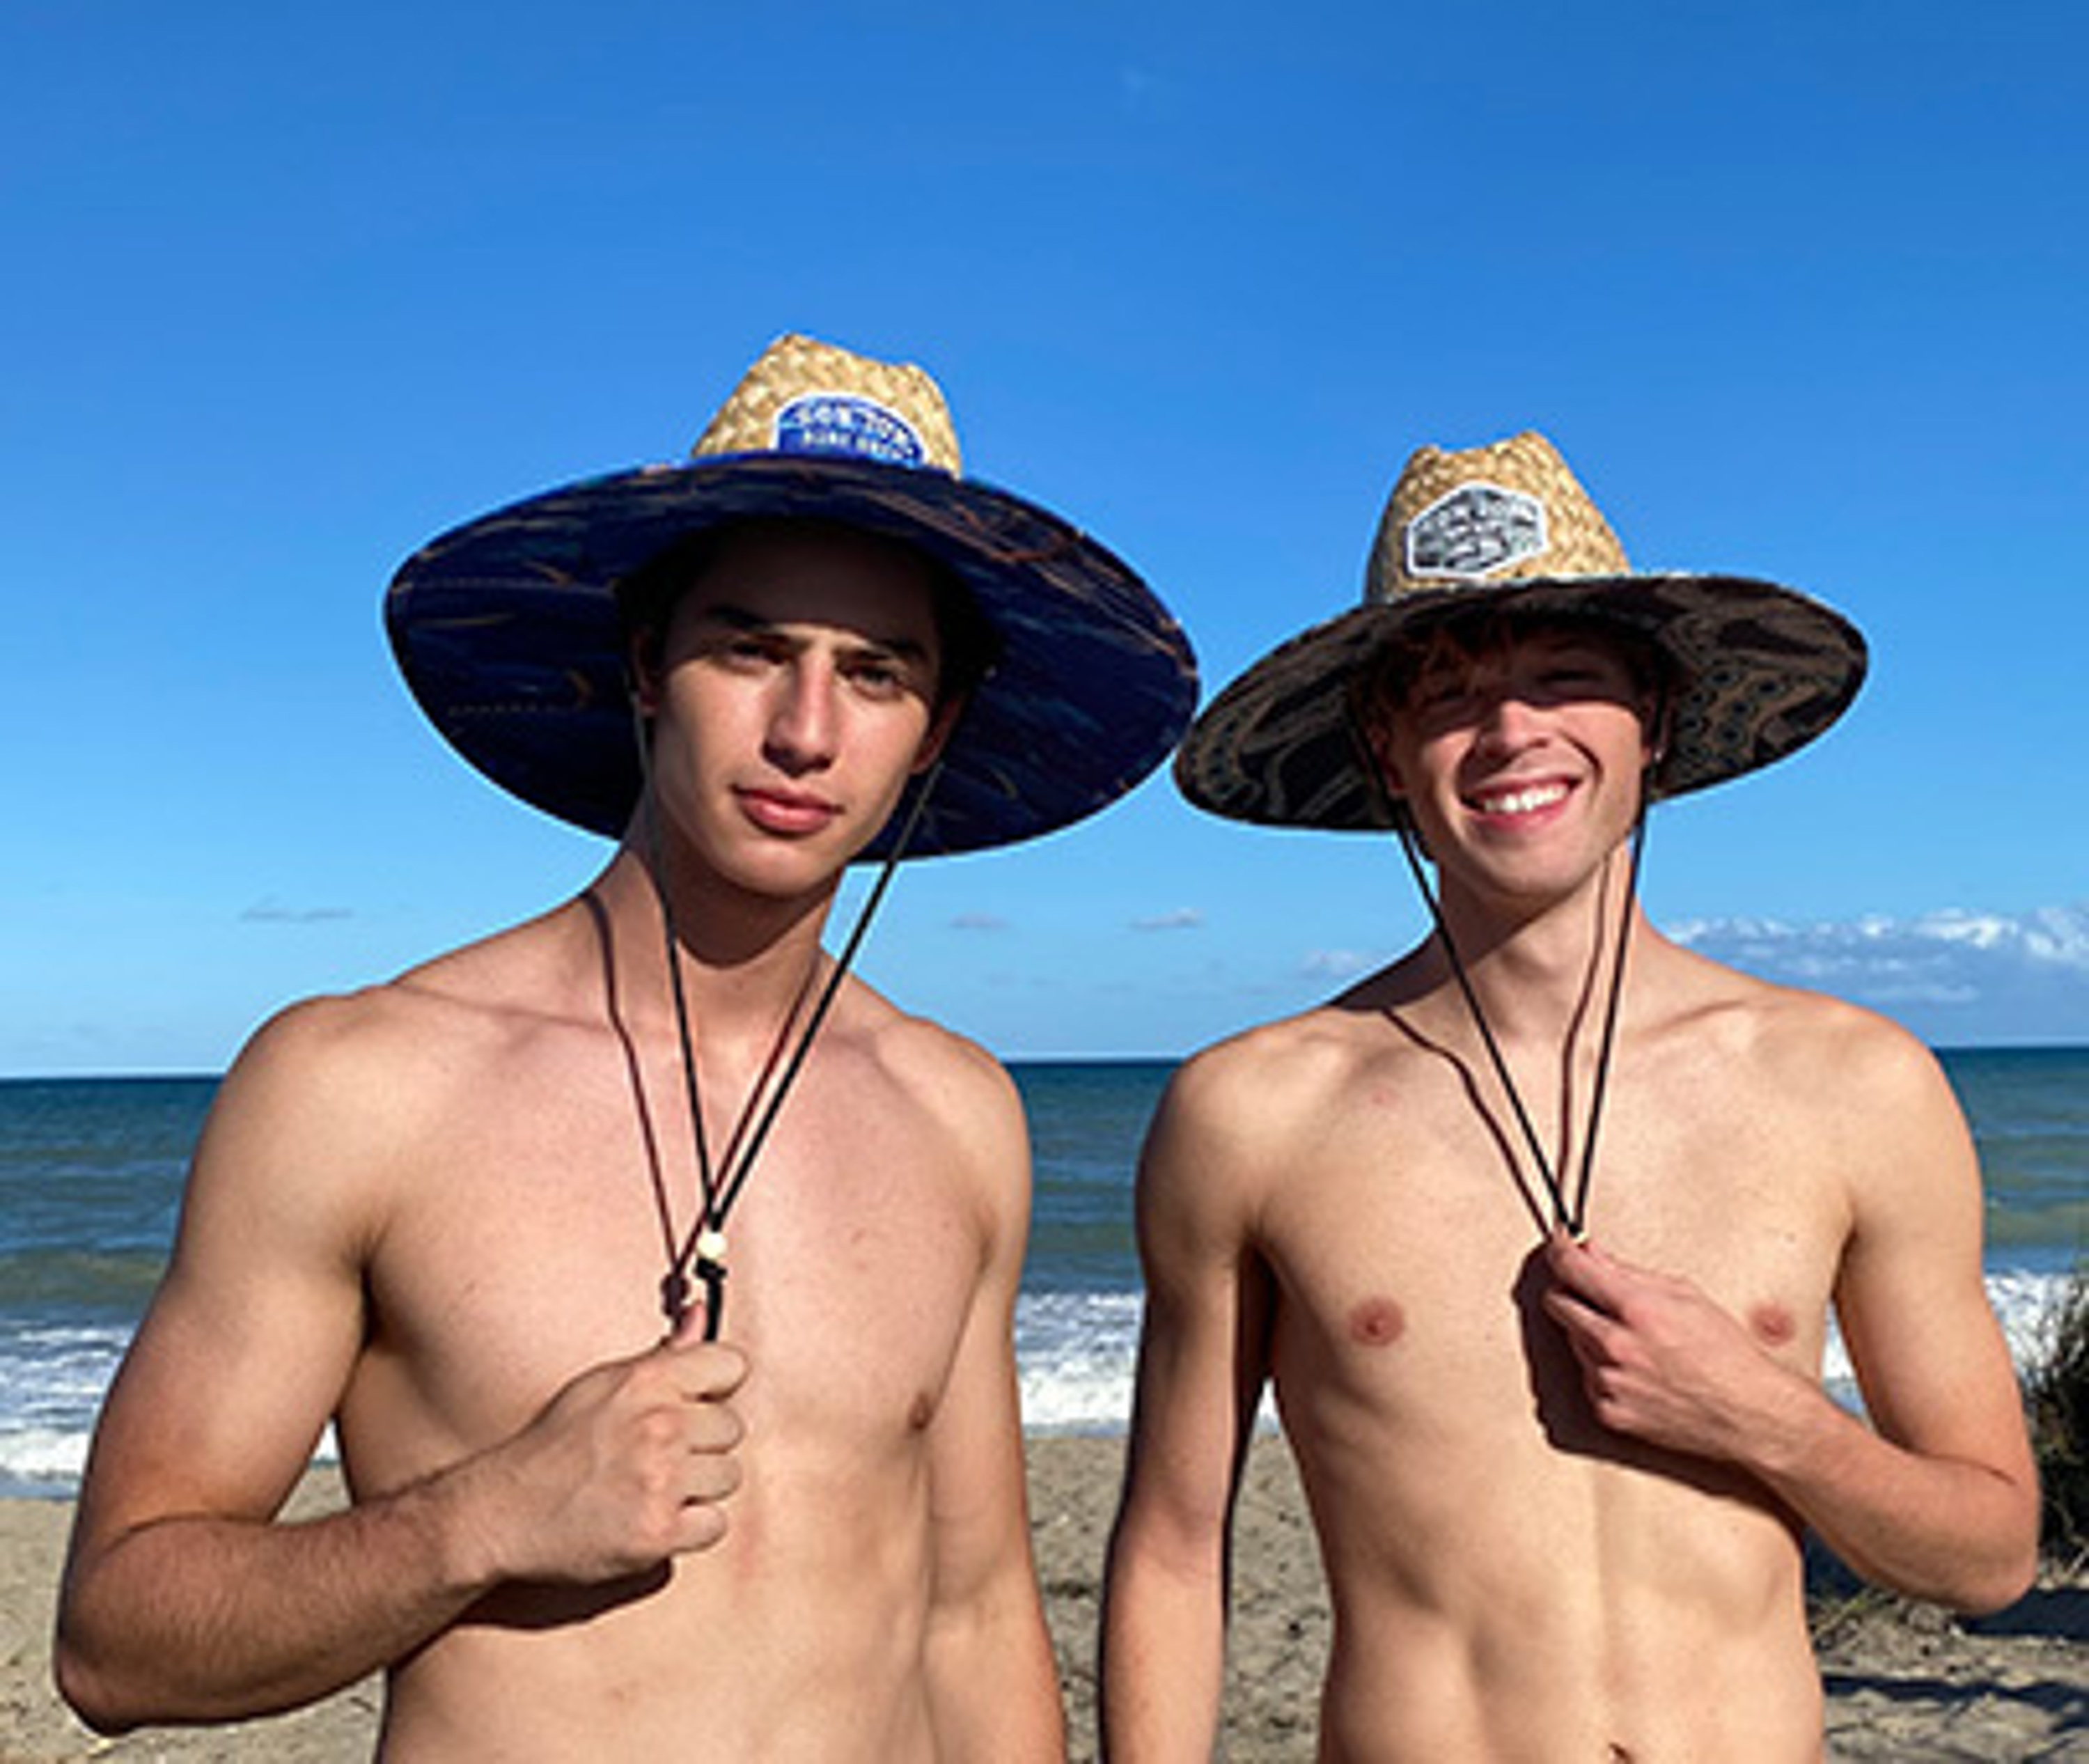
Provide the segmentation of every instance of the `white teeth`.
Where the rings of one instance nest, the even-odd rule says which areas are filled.
[[[1511,792],[1480,797],[1478,805],[1483,812],[1495,814],[1519,814],[1530,813],[1561,800],[1568,794],[1564,784],[1554,783],[1534,786]]]

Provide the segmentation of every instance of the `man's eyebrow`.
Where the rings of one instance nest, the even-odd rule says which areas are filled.
[[[1541,647],[1553,652],[1568,652],[1611,656],[1619,653],[1619,645],[1602,633],[1564,632],[1535,633],[1535,640]]]
[[[774,622],[746,608],[723,601],[698,601],[693,608],[696,616],[740,630],[752,631],[770,629]]]
[[[700,602],[694,609],[697,617],[719,624],[736,631],[751,633],[783,630],[795,621],[774,619],[727,601]],[[925,661],[931,656],[928,645],[912,637],[857,631],[851,633],[858,648],[904,659]]]

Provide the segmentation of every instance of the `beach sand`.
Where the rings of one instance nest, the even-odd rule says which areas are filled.
[[[1872,1594],[1821,1600],[1817,1625],[1829,1703],[1829,1757],[1834,1760],[2089,1760],[2089,1564],[2048,1576],[2027,1599],[1997,1617],[1969,1623]],[[71,1509],[58,1501],[0,1501],[0,1762],[23,1764],[91,1758],[324,1764],[369,1757],[380,1700],[374,1680],[291,1715],[206,1731],[149,1729],[113,1742],[96,1740],[60,1705],[49,1682],[52,1605]],[[1224,1757],[1232,1762],[1309,1759],[1328,1619],[1310,1527],[1281,1440],[1258,1440],[1241,1503]],[[1100,1572],[1122,1457],[1121,1440],[1048,1438],[1030,1442],[1032,1505],[1040,1572],[1065,1685],[1075,1759],[1094,1758],[1094,1651]],[[310,1511],[338,1496],[332,1478],[309,1479],[294,1510]]]

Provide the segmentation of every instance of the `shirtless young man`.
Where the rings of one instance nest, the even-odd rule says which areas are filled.
[[[1636,905],[1634,836],[1645,797],[1694,789],[1779,758],[1831,723],[1862,677],[1862,642],[1826,608],[1770,585],[1715,577],[1631,576],[1615,537],[1543,439],[1530,434],[1466,453],[1418,453],[1393,492],[1363,607],[1267,657],[1206,709],[1177,762],[1191,800],[1237,818],[1340,829],[1403,825],[1435,866],[1437,934],[1326,1006],[1238,1037],[1185,1065],[1156,1116],[1140,1173],[1138,1217],[1148,1289],[1133,1442],[1107,1588],[1104,1689],[1110,1756],[1124,1762],[1208,1757],[1220,1694],[1229,1509],[1264,1380],[1272,1380],[1317,1525],[1335,1620],[1319,1739],[1324,1760],[1799,1761],[1822,1756],[1823,1702],[1804,1612],[1800,1534],[1810,1528],[1864,1574],[1915,1595],[1973,1610],[2009,1603],[2033,1570],[2038,1504],[2012,1367],[1981,1285],[1979,1172],[1959,1113],[1933,1061],[1902,1032],[1850,1006],[1750,980],[1665,940]],[[1818,1383],[1831,1304],[1858,1371],[1872,1426],[1838,1408]]]
[[[1063,825],[1117,796],[1168,753],[1195,697],[1189,650],[1161,606],[1113,556],[1032,504],[958,476],[947,410],[928,377],[794,337],[764,354],[699,444],[696,459],[556,491],[458,530],[409,560],[389,601],[394,644],[419,700],[466,756],[527,798],[591,828],[628,828],[607,868],[578,899],[377,988],[294,1007],[258,1034],[226,1082],[198,1150],[173,1264],[105,1407],[84,1489],[59,1624],[63,1692],[97,1728],[216,1720],[290,1706],[386,1668],[382,1751],[393,1758],[1045,1759],[1063,1749],[1057,1679],[1030,1557],[1010,1322],[1027,1221],[1027,1146],[1013,1087],[984,1053],[841,976],[820,937],[845,865],[867,851],[979,849]],[[310,1524],[275,1517],[331,1417],[353,1505]]]

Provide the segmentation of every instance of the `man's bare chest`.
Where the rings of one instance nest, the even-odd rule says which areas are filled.
[[[441,1135],[399,1181],[365,1273],[369,1347],[361,1394],[415,1428],[445,1431],[448,1451],[491,1442],[523,1425],[571,1378],[590,1367],[646,1351],[667,1330],[663,1290],[699,1225],[701,1179],[682,1117],[645,1116],[609,1097],[540,1098],[519,1088],[508,1106]],[[844,1132],[831,1113],[815,1107],[779,1126],[728,1217],[724,1334],[749,1354],[753,1367],[742,1400],[750,1415],[788,1415],[794,1427],[860,1435],[919,1425],[935,1410],[981,1266],[978,1218],[956,1174],[874,1129]]]
[[[1315,1140],[1315,1155],[1272,1177],[1259,1247],[1280,1292],[1280,1347],[1383,1388],[1406,1387],[1424,1404],[1478,1376],[1513,1383],[1527,1374],[1540,1273],[1536,1255],[1554,1223],[1547,1182],[1519,1122],[1473,1085],[1453,1098],[1432,1093],[1408,1105],[1366,1098]],[[1593,1236],[1615,1255],[1694,1282],[1796,1365],[1817,1357],[1847,1222],[1838,1173],[1787,1136],[1763,1132],[1745,1099],[1664,1099],[1651,1090],[1612,1097],[1588,1172],[1587,1221]],[[1556,1180],[1578,1180],[1585,1118],[1558,1109],[1533,1121]]]

